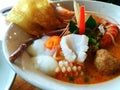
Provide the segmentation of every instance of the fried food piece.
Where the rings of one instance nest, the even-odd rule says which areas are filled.
[[[120,60],[119,60],[112,55],[105,49],[100,49],[99,51],[98,49],[95,60],[95,65],[99,71],[103,73],[104,74],[109,75],[117,72],[117,70],[120,70]]]
[[[49,30],[53,30],[59,27],[61,23],[60,20],[58,20],[57,16],[55,14],[55,8],[47,1],[49,0],[19,0],[18,2],[13,8],[7,16],[7,20],[16,24],[23,28],[23,30],[24,30],[30,34],[35,35],[43,35],[41,34],[51,31]]]

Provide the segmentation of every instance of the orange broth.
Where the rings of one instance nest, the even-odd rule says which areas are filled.
[[[68,79],[70,77],[66,76],[62,75],[64,74],[59,73],[59,75],[57,75],[53,78],[57,78],[56,79],[71,83],[76,84],[94,84],[103,82],[111,80],[116,77],[120,75],[120,72],[114,73],[116,74],[109,75],[105,75],[99,72],[96,68],[94,64],[94,57],[91,56],[93,55],[88,55],[88,57],[85,62],[84,65],[84,74],[80,74],[77,76],[72,77],[75,79],[71,81]],[[112,43],[109,47],[105,48],[106,49],[112,54],[120,60],[120,44],[119,46],[120,42],[120,32],[116,40],[117,46],[114,46]]]

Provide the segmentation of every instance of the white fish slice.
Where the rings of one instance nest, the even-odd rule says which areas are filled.
[[[69,35],[63,36],[60,43],[62,49],[63,55],[64,53],[65,59],[66,59],[71,62],[74,62],[76,60],[79,62],[84,62],[85,58],[86,60],[87,54],[86,53],[89,47],[88,46],[88,42],[89,38],[88,37],[84,35],[70,34]]]
[[[66,59],[72,62],[76,59],[76,56],[72,49],[69,49],[73,47],[69,46],[72,44],[69,42],[69,36],[67,35],[68,36],[63,36],[60,43],[62,50],[63,53]]]

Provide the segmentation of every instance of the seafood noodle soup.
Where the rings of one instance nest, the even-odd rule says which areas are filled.
[[[62,81],[71,83],[76,84],[94,84],[103,82],[111,80],[116,77],[120,75],[120,35],[119,28],[116,23],[113,23],[114,21],[103,18],[104,16],[100,17],[99,13],[86,12],[85,11],[85,6],[81,6],[76,2],[74,2],[74,11],[71,11],[59,5],[55,7],[51,7],[54,8],[56,14],[52,20],[55,20],[55,24],[53,21],[53,25],[48,26],[50,29],[48,33],[48,28],[44,28],[47,26],[40,27],[39,29],[47,30],[44,34],[40,31],[39,33],[37,29],[35,33],[34,32],[28,31],[30,29],[28,24],[27,31],[27,33],[32,34],[32,38],[26,42],[20,45],[16,51],[16,52],[11,55],[9,59],[13,63],[15,63],[15,59],[19,56],[21,55],[22,57],[21,53],[25,50],[30,57],[31,57],[29,61],[32,62],[32,67],[40,72],[42,72],[54,78]],[[17,22],[18,25],[22,26],[21,22]],[[39,26],[38,24],[42,24],[37,22],[37,28]],[[48,23],[44,24],[43,25],[47,25]],[[53,27],[54,23],[55,25],[53,29]],[[32,21],[29,23],[33,23]],[[24,27],[22,28],[26,28],[26,26]],[[10,17],[9,14],[8,17]]]
[[[56,79],[71,83],[78,84],[93,84],[107,81],[112,79],[120,75],[120,46],[119,47],[120,41],[120,34],[117,26],[106,20],[95,15],[92,15],[92,17],[97,23],[97,25],[92,29],[86,28],[86,33],[82,35],[81,35],[77,33],[74,34],[69,31],[67,31],[64,35],[60,36],[53,35],[51,36],[44,36],[40,39],[36,40],[27,50],[29,54],[33,56],[34,57],[30,60],[35,63],[35,65],[36,69],[40,69],[40,70]],[[104,35],[101,35],[101,33],[98,29],[104,29],[106,30]],[[89,20],[91,18],[91,14],[85,14],[89,16]],[[88,31],[90,30],[94,30],[94,32]]]

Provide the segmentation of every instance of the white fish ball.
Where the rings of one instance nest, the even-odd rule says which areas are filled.
[[[32,59],[36,68],[45,73],[52,76],[55,74],[55,70],[58,66],[57,61],[53,58],[51,56],[45,55],[40,55],[38,56],[32,58]]]
[[[45,49],[44,44],[46,40],[48,37],[49,36],[44,36],[43,38],[36,40],[35,40],[33,44],[28,47],[27,51],[30,55],[35,56],[39,55],[44,53]]]

